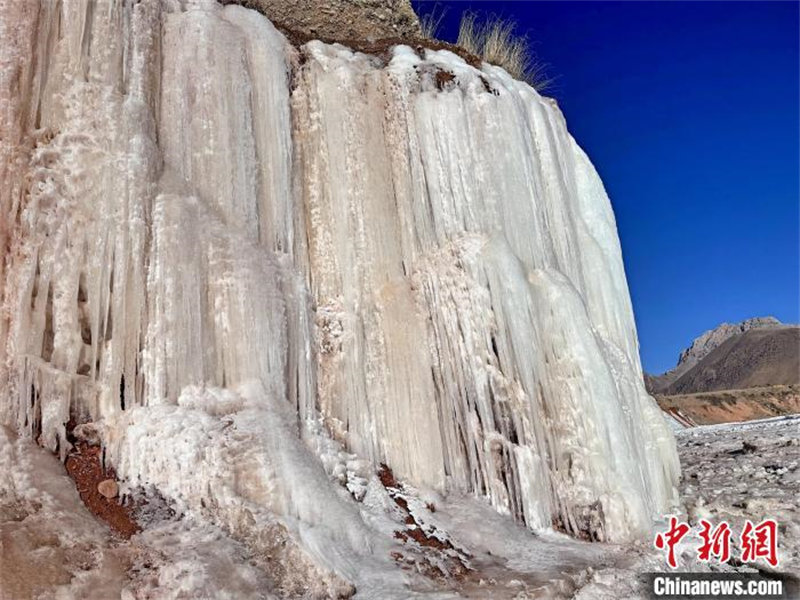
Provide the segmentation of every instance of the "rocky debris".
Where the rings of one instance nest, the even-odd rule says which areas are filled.
[[[114,498],[118,495],[119,489],[118,485],[115,480],[111,479],[107,479],[102,481],[97,485],[97,489],[100,494],[109,499]]]
[[[38,598],[103,598],[122,598],[123,582],[126,578],[126,557],[113,546],[120,541],[112,537],[107,527],[88,512],[75,492],[73,482],[67,477],[57,456],[39,447],[29,437],[20,437],[0,424],[0,599],[15,600]]]
[[[384,463],[382,463],[378,472],[378,476],[381,483],[384,487],[388,489],[393,488],[398,488],[399,484],[395,478],[393,472],[390,467]]]
[[[726,520],[737,534],[731,542],[735,544],[747,518],[757,524],[765,519],[776,519],[779,528],[778,549],[781,572],[800,572],[800,508],[796,500],[800,495],[800,448],[790,443],[798,437],[800,417],[795,416],[744,423],[697,427],[678,432],[676,436],[684,475],[681,485],[681,494],[692,524],[703,518],[717,524]]]
[[[35,445],[30,438],[19,437],[0,424],[0,526],[0,600],[16,600],[37,598],[87,599],[241,598],[251,600],[309,596],[280,595],[267,571],[255,564],[255,557],[246,547],[218,528],[177,516],[163,500],[148,494],[146,503],[138,504],[137,519],[143,531],[127,541],[114,534],[89,511],[76,492],[73,480],[65,476],[63,464],[53,454]]]
[[[675,573],[747,573],[772,571],[764,560],[741,563],[741,533],[747,519],[756,525],[766,519],[776,519],[778,526],[777,548],[779,561],[777,571],[784,574],[785,598],[800,598],[800,582],[796,575],[800,570],[800,505],[796,502],[800,492],[800,450],[789,442],[799,439],[800,415],[741,423],[694,427],[680,431],[676,435],[683,473],[681,496],[685,511],[676,513],[680,521],[688,521],[695,530],[678,544],[679,567]],[[647,543],[627,551],[626,564],[588,569],[586,579],[578,582],[582,589],[568,596],[574,600],[607,600],[649,597],[649,593],[642,585],[641,573],[665,571],[665,554]],[[701,543],[697,527],[702,518],[717,526],[726,521],[731,530],[730,547],[731,559],[725,563],[699,560],[697,551]],[[666,532],[668,515],[663,515],[658,530]],[[746,445],[758,449],[745,453],[732,453],[731,450],[744,449]]]
[[[438,70],[435,77],[436,79],[437,89],[442,90],[447,89],[448,85],[455,79],[455,75],[451,72],[442,70]]]
[[[755,452],[758,448],[756,444],[748,442],[749,441],[744,441],[743,444],[743,448],[742,448],[745,453],[751,453]]]
[[[313,39],[332,38],[374,41],[380,39],[396,37],[423,37],[419,20],[412,7],[409,0],[223,0],[222,4],[237,4],[257,10],[273,21]]]
[[[753,453],[757,450],[757,446],[749,442],[745,441],[740,448],[733,449],[728,451],[728,455],[735,456]]]

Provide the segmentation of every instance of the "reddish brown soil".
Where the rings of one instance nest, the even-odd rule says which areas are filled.
[[[407,500],[400,495],[401,485],[396,479],[391,469],[386,464],[381,464],[378,474],[380,480],[393,500],[405,514],[404,523],[409,527],[402,531],[394,531],[394,537],[405,543],[410,539],[415,541],[418,545],[424,548],[431,548],[440,552],[444,552],[448,550],[455,550],[454,546],[447,540],[443,541],[436,537],[425,532],[410,512]],[[469,570],[462,560],[456,557],[446,556],[447,561],[450,565],[453,576],[457,579],[462,578]],[[445,577],[444,573],[437,567],[429,563],[418,564],[424,574],[431,577]],[[399,553],[391,553],[395,560],[401,561],[404,557]],[[431,504],[427,504],[428,509],[434,512],[435,508]]]
[[[78,442],[72,452],[68,455],[65,465],[66,470],[75,483],[81,499],[90,511],[106,523],[116,532],[126,539],[141,530],[132,515],[132,507],[121,504],[119,498],[106,498],[97,491],[97,484],[106,479],[116,479],[113,469],[104,470],[101,461],[101,447],[91,446],[83,442]]]
[[[398,488],[398,483],[396,480],[390,467],[388,467],[385,463],[381,463],[380,468],[378,472],[378,476],[380,481],[385,488]]]

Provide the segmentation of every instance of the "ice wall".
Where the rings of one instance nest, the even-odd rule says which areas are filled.
[[[472,490],[488,496],[494,505],[536,527],[548,526],[554,517],[567,531],[596,534],[600,522],[611,536],[646,528],[647,514],[670,497],[675,465],[671,441],[654,404],[642,388],[635,331],[613,216],[603,187],[587,158],[570,137],[555,104],[491,66],[479,73],[448,52],[428,52],[423,60],[407,48],[397,48],[387,68],[376,67],[369,57],[313,42],[292,99],[303,203],[309,212],[310,285],[322,323],[318,397],[322,411],[345,425],[349,447],[374,461],[385,460],[406,477],[431,486]],[[442,84],[438,72],[455,74],[455,80]]]
[[[383,462],[409,483],[443,492],[474,493],[534,529],[552,527],[594,539],[624,540],[648,531],[651,515],[669,508],[678,471],[672,435],[642,383],[636,335],[613,215],[600,179],[567,130],[556,104],[491,65],[477,71],[452,54],[396,47],[386,60],[315,41],[294,50],[263,15],[206,0],[65,0],[41,3],[0,0],[0,218],[2,317],[0,321],[0,416],[64,457],[68,421],[101,423],[110,457],[131,485],[155,485],[166,495],[241,532],[243,524],[276,517],[315,560],[348,579],[355,566],[325,550],[333,544],[372,553],[353,498],[337,486],[316,455],[321,446],[335,446],[373,471]]]

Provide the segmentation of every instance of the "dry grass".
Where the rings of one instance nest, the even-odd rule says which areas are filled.
[[[520,36],[515,33],[516,24],[512,21],[494,17],[479,21],[475,13],[468,12],[463,15],[460,25],[457,45],[487,62],[501,67],[515,78],[526,82],[539,92],[546,90],[553,81],[545,75],[545,65],[536,60],[526,36]]]
[[[420,25],[423,39],[437,40],[441,23],[445,15],[446,9],[443,9],[437,4],[432,11],[424,15],[420,19]]]

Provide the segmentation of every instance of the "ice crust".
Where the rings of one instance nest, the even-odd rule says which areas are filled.
[[[679,471],[673,435],[643,385],[635,327],[612,209],[598,174],[568,132],[556,104],[494,66],[474,69],[452,53],[396,47],[389,62],[314,40],[296,51],[262,15],[244,8],[196,0],[0,2],[0,244],[6,251],[0,270],[0,418],[65,457],[67,421],[101,423],[107,455],[128,487],[153,486],[183,509],[258,545],[258,528],[280,527],[322,574],[327,592],[369,580],[389,553],[358,501],[375,501],[369,490],[381,462],[408,484],[440,494],[474,494],[534,530],[557,528],[590,539],[618,541],[639,537],[672,505]],[[453,82],[436,82],[441,70],[455,74]]]

